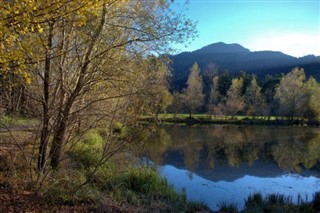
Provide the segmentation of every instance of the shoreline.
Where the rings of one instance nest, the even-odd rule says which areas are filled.
[[[189,125],[202,124],[222,124],[245,125],[275,125],[284,126],[282,125],[290,126],[294,125],[303,126],[320,126],[320,122],[310,121],[300,118],[277,117],[273,116],[218,116],[203,114],[195,114],[190,119],[189,115],[183,114],[174,115],[172,114],[160,114],[157,119],[155,116],[143,116],[140,118],[140,122],[153,123],[162,123],[177,124],[177,123]]]

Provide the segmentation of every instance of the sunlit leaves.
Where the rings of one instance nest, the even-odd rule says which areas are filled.
[[[227,97],[225,105],[225,109],[227,113],[227,114],[234,115],[243,110],[244,106],[244,98],[241,94],[241,90],[243,86],[243,79],[241,78],[236,78],[232,80],[232,82],[231,86],[229,89],[227,93]]]
[[[194,63],[190,69],[190,73],[187,82],[187,87],[183,92],[183,94],[184,104],[186,108],[190,115],[196,111],[198,109],[204,104],[203,83],[202,79],[200,75],[200,71],[199,67],[197,63]]]
[[[303,69],[296,68],[282,78],[279,85],[276,89],[275,99],[279,101],[280,107],[280,115],[291,116],[298,116],[308,118],[310,122],[317,121],[320,119],[320,87],[317,81],[311,76],[307,82],[305,74]]]

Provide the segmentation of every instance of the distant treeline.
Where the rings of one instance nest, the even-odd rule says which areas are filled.
[[[270,116],[272,115],[294,117],[302,117],[307,118],[310,122],[320,120],[320,86],[316,79],[312,77],[307,78],[303,69],[295,68],[286,75],[282,74],[274,76],[266,75],[265,78],[258,78],[254,75],[247,74],[243,72],[236,76],[231,76],[227,70],[219,74],[216,66],[211,64],[202,72],[196,63],[191,67],[186,87],[180,91],[171,91],[173,97],[172,102],[167,109],[168,112],[175,113],[189,113],[190,115],[194,113],[209,113],[215,115],[249,115]]]

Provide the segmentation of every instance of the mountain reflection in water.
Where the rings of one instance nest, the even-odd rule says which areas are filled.
[[[208,125],[196,126],[176,126],[163,126],[147,140],[145,148],[139,155],[147,157],[158,166],[159,173],[168,179],[169,183],[173,184],[178,191],[185,187],[188,199],[206,202],[211,209],[216,210],[221,202],[236,203],[239,208],[243,208],[245,199],[252,193],[260,192],[265,195],[273,193],[292,196],[294,202],[298,200],[298,193],[305,200],[311,201],[314,192],[320,191],[320,174],[319,170],[320,148],[320,129],[309,127],[241,126]]]

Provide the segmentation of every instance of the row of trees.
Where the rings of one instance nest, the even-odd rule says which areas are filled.
[[[198,112],[208,112],[215,115],[260,115],[268,116],[275,115],[292,117],[304,117],[313,120],[320,120],[320,86],[316,80],[312,77],[307,80],[303,69],[295,68],[286,75],[275,78],[268,76],[261,87],[255,76],[251,76],[243,73],[233,79],[226,71],[219,75],[216,68],[212,64],[205,73],[212,73],[210,85],[211,89],[209,94],[203,93],[204,81],[200,74],[200,69],[196,63],[191,67],[189,77],[187,83],[187,87],[181,93],[177,92],[173,92],[173,101],[170,109],[173,113],[186,112],[190,114]]]

